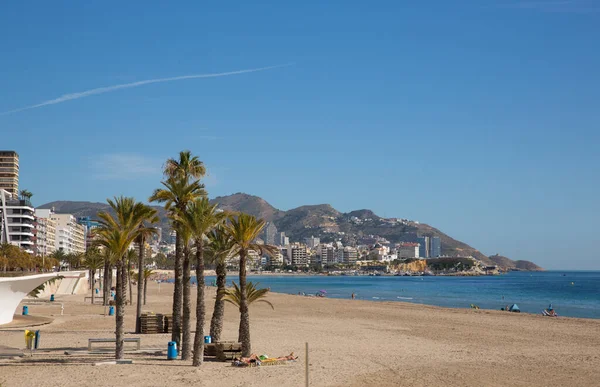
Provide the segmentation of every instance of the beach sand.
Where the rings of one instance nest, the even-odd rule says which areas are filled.
[[[586,386],[600,385],[600,320],[565,318],[554,319],[541,316],[484,310],[450,309],[396,302],[377,302],[313,298],[272,293],[267,298],[275,305],[275,311],[263,302],[250,306],[253,352],[273,356],[287,355],[292,352],[299,356],[297,362],[288,365],[241,369],[226,363],[207,361],[198,369],[191,367],[191,362],[169,361],[165,357],[170,334],[140,335],[143,349],[151,349],[147,354],[125,354],[135,364],[94,366],[95,362],[111,360],[111,353],[96,355],[86,353],[88,338],[114,338],[114,317],[104,317],[104,306],[83,304],[83,296],[58,296],[54,304],[28,304],[30,314],[55,318],[51,324],[35,328],[41,330],[41,349],[21,359],[0,359],[0,383],[1,387],[24,386],[184,386],[304,386],[304,344],[309,341],[310,386],[508,386],[542,386],[553,385]],[[143,309],[148,311],[170,313],[173,284],[162,284],[150,283],[148,304]],[[0,327],[0,344],[24,349],[23,330]],[[239,313],[228,304],[225,313],[224,340],[236,340]],[[126,309],[126,332],[134,331],[134,304]],[[214,288],[207,293],[208,310],[205,328],[208,332],[214,297]],[[60,303],[64,303],[64,315],[60,316]],[[153,350],[163,351],[154,355]]]

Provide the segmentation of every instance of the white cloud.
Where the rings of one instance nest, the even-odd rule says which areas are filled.
[[[115,154],[106,154],[98,156],[92,159],[91,166],[93,170],[92,175],[95,179],[108,180],[135,179],[150,176],[156,176],[157,181],[161,178],[162,172],[161,168],[162,164],[161,160],[147,157],[139,154],[123,153],[117,153]]]

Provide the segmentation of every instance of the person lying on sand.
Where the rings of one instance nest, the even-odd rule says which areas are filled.
[[[294,355],[293,351],[290,355],[275,358],[271,358],[261,359],[259,355],[253,354],[252,354],[248,357],[243,357],[238,361],[248,364],[259,362],[266,360],[273,361],[285,361],[294,360],[298,359],[298,357]]]

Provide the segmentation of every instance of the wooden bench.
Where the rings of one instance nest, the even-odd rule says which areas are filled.
[[[92,344],[95,343],[116,343],[116,339],[114,338],[91,338],[89,339],[88,340],[88,351],[92,352]],[[123,341],[126,342],[133,342],[137,344],[137,350],[140,350],[140,346],[141,342],[140,338],[124,338]]]
[[[236,357],[241,357],[241,343],[235,342],[221,342],[217,343],[204,344],[204,356],[215,357],[221,361],[231,360]]]

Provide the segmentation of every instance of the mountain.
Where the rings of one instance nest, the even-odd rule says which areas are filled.
[[[300,241],[309,236],[320,237],[323,242],[341,240],[344,245],[360,243],[371,240],[377,235],[394,243],[403,241],[416,242],[417,236],[439,237],[442,245],[442,255],[457,256],[472,256],[489,265],[497,265],[502,268],[517,270],[543,270],[532,262],[526,261],[515,261],[499,255],[488,257],[476,249],[463,242],[457,240],[430,225],[401,219],[390,219],[379,217],[371,210],[363,209],[345,213],[340,212],[328,204],[307,205],[284,211],[277,209],[260,197],[242,193],[236,193],[231,195],[216,197],[210,201],[225,210],[245,212],[274,223],[279,231],[284,231],[291,241]],[[89,216],[96,219],[98,211],[111,210],[107,204],[78,201],[57,201],[42,205],[38,208],[53,208],[58,213],[70,213],[76,216]],[[151,206],[159,211],[164,237],[169,232],[170,227],[164,208],[159,206]]]
[[[257,196],[250,195],[243,193],[237,193],[232,195],[216,197],[210,201],[213,204],[217,203],[221,209],[225,210],[245,212],[256,217],[271,221],[281,216],[282,211],[275,208],[263,199]]]
[[[532,262],[523,260],[519,260],[515,261],[503,256],[497,254],[489,257],[489,259],[496,265],[501,268],[506,269],[514,270],[533,271],[542,271],[543,269],[537,265]]]

